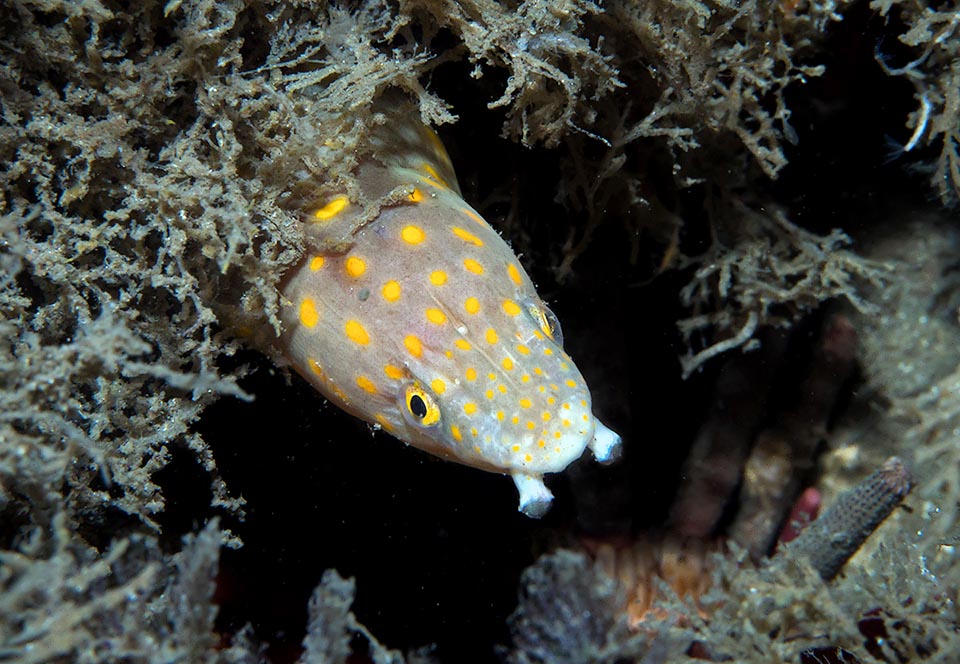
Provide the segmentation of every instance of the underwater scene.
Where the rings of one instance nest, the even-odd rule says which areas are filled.
[[[911,0],[356,0],[349,2],[242,0],[1,0],[0,22],[0,663],[663,664],[691,662],[873,664],[960,661],[960,3]]]

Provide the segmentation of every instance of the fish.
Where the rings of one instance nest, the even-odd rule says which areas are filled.
[[[511,477],[519,493],[518,511],[537,519],[548,511],[554,496],[543,481],[544,474],[561,472],[589,448],[598,462],[611,463],[620,454],[621,438],[593,415],[590,390],[576,365],[564,349],[560,325],[508,244],[463,198],[451,161],[437,133],[423,123],[415,106],[395,99],[379,107],[355,171],[355,189],[337,191],[307,178],[299,189],[296,206],[304,227],[307,248],[302,259],[281,282],[281,351],[292,368],[332,403],[406,443],[441,458]]]

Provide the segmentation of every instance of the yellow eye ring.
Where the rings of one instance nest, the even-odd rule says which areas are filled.
[[[562,347],[563,345],[563,336],[559,321],[553,312],[545,304],[532,302],[527,305],[528,312],[546,336]]]
[[[406,386],[404,393],[404,401],[407,414],[415,424],[426,427],[431,427],[439,423],[441,416],[440,408],[431,392],[415,382]]]

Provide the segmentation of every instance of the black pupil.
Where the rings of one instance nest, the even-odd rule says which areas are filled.
[[[422,419],[427,413],[427,407],[423,399],[418,395],[413,395],[410,399],[410,409],[413,415],[420,419]]]

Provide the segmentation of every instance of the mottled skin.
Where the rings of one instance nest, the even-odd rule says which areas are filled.
[[[543,473],[560,471],[581,456],[588,444],[601,462],[615,457],[620,438],[597,421],[591,410],[591,397],[582,375],[563,349],[559,326],[508,245],[462,198],[448,157],[436,134],[419,123],[417,115],[392,107],[383,109],[386,123],[372,134],[370,156],[363,160],[356,176],[367,200],[391,194],[396,202],[378,209],[371,220],[360,221],[365,211],[345,195],[325,195],[304,205],[308,239],[313,247],[337,247],[310,251],[283,283],[284,351],[296,370],[339,407],[434,455],[493,472],[510,473],[520,492],[520,509],[530,516],[541,516],[553,497],[542,481]]]

